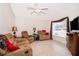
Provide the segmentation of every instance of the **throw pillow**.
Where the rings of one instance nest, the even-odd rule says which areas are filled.
[[[13,44],[16,45],[16,38],[13,37],[8,40]]]
[[[11,33],[6,34],[4,35],[9,39],[11,39],[13,37]]]
[[[9,51],[13,51],[18,49],[20,48],[10,42],[9,40],[7,43],[8,47],[7,45]]]
[[[0,48],[5,49],[7,46],[7,42],[8,40],[6,36],[1,34],[0,35]]]

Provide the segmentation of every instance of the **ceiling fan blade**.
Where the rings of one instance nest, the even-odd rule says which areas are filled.
[[[37,12],[33,11],[30,13],[33,14]]]
[[[35,10],[35,8],[30,7],[26,8],[30,10]]]
[[[48,10],[48,8],[43,8],[40,10]]]
[[[38,13],[47,14],[41,11]]]

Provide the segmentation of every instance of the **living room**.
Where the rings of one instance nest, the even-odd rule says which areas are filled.
[[[27,43],[25,42],[17,44],[16,42],[17,46],[19,45],[18,49],[19,50],[13,49],[17,51],[13,51],[11,47],[8,47],[12,52],[9,53],[3,52],[3,54],[1,54],[4,49],[3,50],[2,49],[0,54],[6,56],[4,55],[11,56],[9,55],[15,56],[13,55],[17,56],[17,55],[21,56],[21,55],[25,56],[29,55],[30,56],[70,56],[72,55],[68,49],[67,50],[66,43],[67,43],[66,40],[66,33],[65,33],[67,29],[67,26],[63,26],[66,27],[65,32],[64,30],[65,36],[63,33],[59,32],[59,33],[55,31],[53,31],[54,25],[53,23],[52,27],[52,31],[51,28],[51,22],[54,21],[61,20],[61,19],[66,17],[67,18],[68,16],[69,20],[70,21],[71,21],[76,17],[79,15],[79,10],[78,12],[79,6],[78,6],[79,4],[77,3],[65,3],[67,4],[63,3],[0,3],[0,22],[1,20],[0,27],[0,34],[4,36],[4,35],[9,36],[13,35],[14,36],[13,40],[17,39],[15,40],[19,41],[20,40],[30,41],[30,43],[28,42]],[[44,33],[44,41],[41,36],[39,32],[43,32],[42,37],[43,35]],[[57,29],[58,27],[56,29],[56,30],[60,30],[61,29]],[[25,48],[23,47],[28,47],[27,46],[30,48]],[[61,53],[62,49],[64,52]],[[19,48],[21,47],[22,48],[24,49],[21,49]],[[24,30],[24,35],[23,33]],[[9,40],[8,42],[10,43]],[[60,27],[62,26],[58,26]],[[34,35],[35,33],[35,37]],[[38,37],[39,35],[39,39]],[[21,38],[25,38],[23,39]],[[11,41],[12,42],[12,38]],[[14,45],[15,45],[14,43],[13,43]],[[23,45],[21,46],[20,46],[20,45]],[[26,46],[24,45],[28,45]],[[27,38],[28,37],[30,38]],[[14,47],[13,45],[12,46]]]

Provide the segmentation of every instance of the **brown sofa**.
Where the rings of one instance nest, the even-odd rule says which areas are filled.
[[[39,30],[38,32],[39,40],[49,40],[50,38],[50,37],[49,33],[45,30]]]
[[[27,31],[23,31],[21,32],[22,38],[24,38],[28,39],[30,43],[34,42],[34,38],[31,34],[30,36],[29,33]]]
[[[16,45],[20,48],[14,51],[9,51],[7,49],[4,55],[5,56],[32,56],[32,49],[29,42],[26,38],[19,38],[21,39],[14,38],[13,37],[10,33],[6,34],[7,38],[9,39],[13,38],[14,41],[15,39]]]

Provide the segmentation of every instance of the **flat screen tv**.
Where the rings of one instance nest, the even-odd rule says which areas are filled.
[[[70,23],[71,29],[71,31],[76,30],[74,31],[79,31],[79,16],[77,16],[77,17],[73,19]]]

